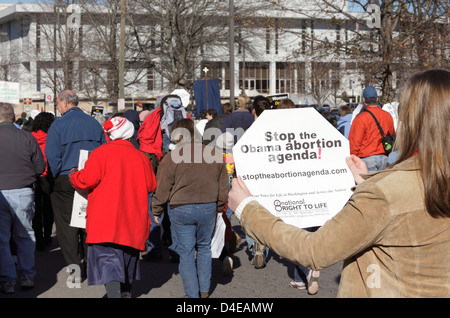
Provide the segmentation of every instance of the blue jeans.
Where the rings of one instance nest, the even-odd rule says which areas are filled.
[[[34,258],[35,248],[35,237],[32,225],[32,220],[34,216],[35,206],[33,189],[29,188],[22,189],[0,190],[0,281],[5,282],[9,281],[15,283],[17,276],[15,265],[11,252],[10,245],[11,236],[17,248],[17,257],[18,261],[17,268],[18,275],[34,279],[36,273],[34,268],[35,262]]]
[[[366,158],[361,158],[366,164],[368,169],[370,173],[385,169],[388,163],[388,157],[384,155],[373,155],[375,156],[364,157]]]
[[[307,277],[310,271],[310,270],[301,266],[297,265],[296,264],[294,271],[294,281],[297,282],[302,282],[307,283],[306,280]],[[320,227],[308,227],[310,228],[305,228],[306,231],[311,232],[315,232]]]
[[[176,242],[176,252],[180,255],[179,271],[182,278],[184,290],[188,298],[199,298],[199,292],[209,292],[211,280],[212,265],[211,246],[211,240],[215,226],[216,216],[216,203],[194,204],[190,204],[174,207],[170,209],[170,218],[172,227]],[[195,252],[197,247],[197,255]]]

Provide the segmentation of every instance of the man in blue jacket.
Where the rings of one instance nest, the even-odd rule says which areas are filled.
[[[60,246],[67,265],[76,265],[81,270],[80,274],[85,275],[85,261],[86,257],[85,238],[85,233],[84,229],[75,228],[70,226],[74,196],[75,191],[70,182],[69,175],[71,169],[78,167],[80,150],[85,150],[92,151],[106,141],[102,127],[95,118],[83,112],[78,106],[78,96],[73,92],[69,90],[65,90],[57,97],[57,108],[62,116],[53,122],[48,132],[45,150],[49,166],[49,171],[55,180],[54,189],[51,195],[51,199],[54,212],[54,218],[58,240]],[[80,242],[82,246],[83,255],[80,254]],[[71,269],[76,270],[75,266]]]

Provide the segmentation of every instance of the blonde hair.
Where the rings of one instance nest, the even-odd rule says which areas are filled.
[[[450,146],[450,132],[449,128],[450,108],[450,71],[435,69],[418,73],[412,76],[405,86],[400,96],[398,113],[399,121],[396,143],[396,148],[399,154],[397,163],[404,161],[417,153],[420,170],[424,185],[425,203],[428,213],[434,217],[450,217],[450,191],[448,183],[450,174],[449,152]]]
[[[246,108],[248,106],[249,102],[249,98],[246,96],[240,95],[237,100],[237,104],[238,108]]]

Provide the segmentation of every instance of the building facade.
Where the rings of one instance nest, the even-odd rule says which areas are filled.
[[[235,23],[234,59],[230,59],[229,46],[201,47],[209,54],[197,54],[201,57],[195,64],[192,80],[220,78],[221,99],[226,100],[230,98],[230,78],[234,78],[234,88],[235,96],[243,93],[249,96],[287,94],[297,104],[328,104],[335,107],[350,101],[359,102],[363,87],[371,82],[361,70],[357,61],[345,53],[348,45],[363,33],[369,34],[373,31],[366,25],[357,23],[345,16],[340,14],[341,23],[336,23],[337,14],[330,14],[320,10],[312,3],[301,1],[303,5],[301,12],[297,9],[298,1],[289,1],[293,8],[270,8],[257,12],[251,20],[260,22],[250,25],[242,21]],[[118,51],[107,52],[108,45],[97,37],[92,25],[86,18],[89,11],[70,7],[65,9],[65,15],[57,14],[55,7],[35,4],[21,5],[0,5],[0,80],[21,83],[21,99],[33,99],[32,108],[53,107],[52,100],[55,94],[63,88],[70,88],[77,92],[86,105],[108,105],[117,101],[118,69]],[[125,52],[125,103],[150,102],[158,96],[169,92],[176,88],[169,85],[167,79],[150,64],[136,58],[133,50]],[[108,27],[108,19],[102,18],[107,13],[100,7],[94,7],[96,15],[94,19],[103,25],[96,30],[112,30],[114,46],[116,49],[120,25],[114,19],[112,27]],[[348,12],[346,0],[334,2],[357,19],[367,19],[367,13]],[[155,26],[141,25],[140,28],[148,28],[146,34],[150,37]],[[234,74],[230,74],[230,60],[234,65]],[[59,32],[63,25],[65,33]],[[397,80],[394,72],[394,86]]]

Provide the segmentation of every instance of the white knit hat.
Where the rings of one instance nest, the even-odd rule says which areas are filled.
[[[134,125],[130,121],[123,117],[114,117],[104,123],[103,126],[105,132],[108,133],[111,140],[121,139],[125,140],[131,138],[134,134]]]
[[[30,116],[34,121],[35,117],[41,112],[39,110],[35,110],[35,109],[31,111]]]

